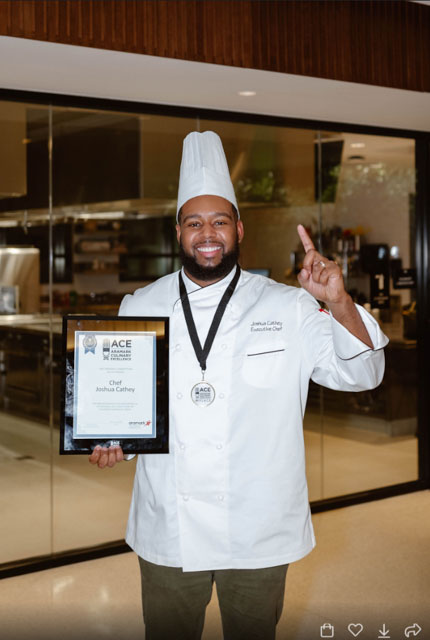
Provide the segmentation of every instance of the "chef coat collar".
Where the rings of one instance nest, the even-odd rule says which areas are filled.
[[[188,294],[193,293],[197,291],[210,291],[211,293],[220,290],[224,291],[233,278],[236,272],[236,264],[231,271],[222,279],[212,284],[205,287],[201,287],[187,276],[183,267],[182,267],[181,271],[184,283]]]

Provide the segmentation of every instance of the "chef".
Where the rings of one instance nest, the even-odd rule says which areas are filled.
[[[244,231],[220,138],[214,132],[191,132],[184,140],[178,196],[177,234],[183,266],[181,271],[168,275],[124,298],[118,315],[170,316],[170,454],[139,455],[126,539],[138,555],[141,569],[143,610],[148,640],[201,638],[205,610],[216,582],[225,639],[273,639],[282,608],[287,566],[308,554],[315,545],[306,484],[303,419],[310,379],[334,390],[359,391],[376,387],[381,381],[384,369],[383,347],[388,343],[372,316],[353,302],[345,290],[339,267],[316,251],[303,226],[297,228],[306,254],[299,278],[300,287],[290,287],[242,270],[237,262]],[[89,460],[100,467],[112,466],[124,458],[121,448],[96,448]],[[321,309],[317,300],[325,302],[326,310]]]

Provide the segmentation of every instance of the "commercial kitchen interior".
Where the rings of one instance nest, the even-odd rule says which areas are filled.
[[[0,599],[11,614],[7,593],[50,602],[57,614],[63,598],[76,602],[88,576],[107,575],[106,585],[94,587],[94,606],[110,608],[123,569],[137,581],[137,566],[131,553],[90,560],[103,546],[120,547],[124,536],[135,462],[100,472],[83,457],[58,455],[62,367],[61,318],[66,313],[116,314],[122,296],[179,266],[174,230],[175,199],[182,138],[191,130],[216,130],[223,140],[246,231],[241,257],[242,268],[258,270],[285,284],[294,284],[302,256],[294,228],[299,221],[309,228],[326,253],[340,262],[348,287],[357,302],[368,305],[390,339],[385,380],[377,390],[355,394],[332,393],[311,383],[304,428],[309,489],[320,550],[290,571],[291,592],[286,594],[286,611],[280,637],[302,639],[326,620],[343,625],[351,613],[359,623],[360,593],[367,606],[381,610],[380,625],[401,608],[403,590],[411,613],[424,627],[429,586],[423,571],[428,562],[423,541],[428,531],[428,491],[408,492],[422,487],[425,439],[419,427],[420,368],[419,299],[415,280],[406,288],[397,288],[399,269],[423,269],[417,258],[421,224],[416,180],[420,140],[412,125],[394,126],[387,135],[381,117],[377,125],[357,127],[350,118],[329,128],[316,114],[302,121],[254,116],[237,109],[219,114],[202,109],[149,104],[115,108],[115,101],[93,104],[90,98],[43,101],[11,93],[0,100],[0,137],[8,153],[0,153],[0,289],[3,311],[0,316],[0,479],[2,512],[9,516],[0,520],[0,567],[7,576],[31,568],[31,564],[85,550],[87,562],[11,578],[0,582]],[[387,308],[378,308],[371,291],[377,255],[389,282]],[[116,631],[115,624],[101,624],[90,611],[86,619],[95,637],[108,637]],[[123,588],[132,604],[130,638],[139,624],[138,595]],[[219,637],[219,620],[212,602],[205,637]],[[25,618],[17,625],[4,614],[7,637],[22,637]],[[288,606],[298,612],[288,623]],[[369,583],[369,600],[362,596]],[[384,501],[365,501],[386,495]],[[331,558],[337,570],[326,567]]]

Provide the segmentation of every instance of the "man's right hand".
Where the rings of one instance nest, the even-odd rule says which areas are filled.
[[[94,449],[92,453],[89,457],[89,462],[94,465],[96,465],[100,468],[109,467],[113,467],[116,463],[124,460],[124,456],[122,448],[119,446],[102,447],[98,444]]]

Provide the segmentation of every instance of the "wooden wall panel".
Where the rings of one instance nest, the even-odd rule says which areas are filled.
[[[289,73],[422,91],[430,91],[430,7],[403,0],[105,0],[0,0],[0,35],[12,36],[191,60]]]

